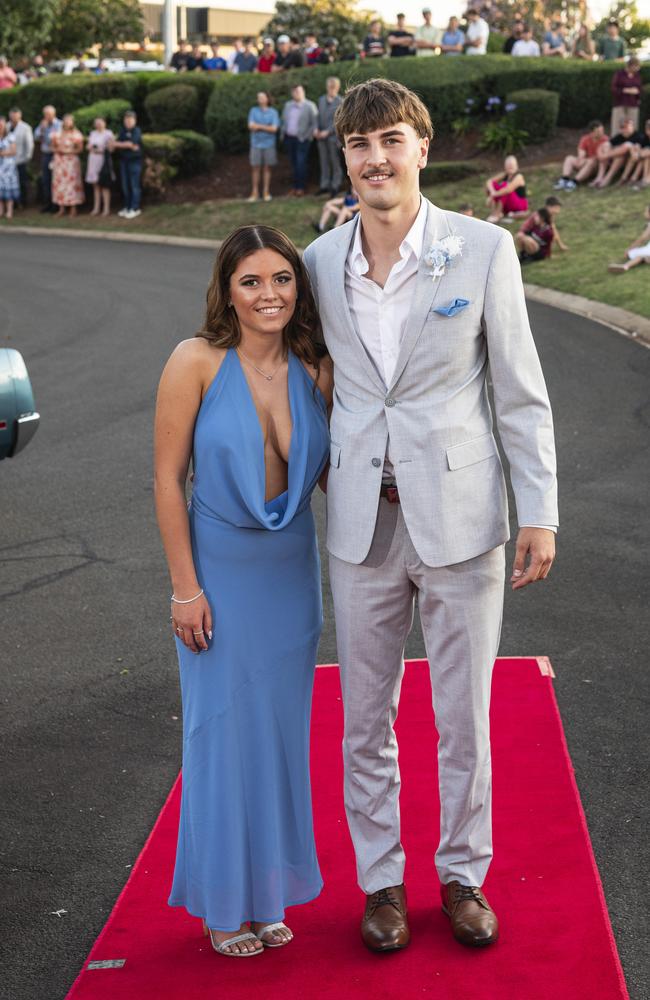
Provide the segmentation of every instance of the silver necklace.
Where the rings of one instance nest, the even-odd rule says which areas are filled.
[[[241,358],[245,361],[268,381],[272,381],[284,364],[286,359],[283,359],[274,372],[269,374],[261,369],[242,353],[238,347],[236,351]]]

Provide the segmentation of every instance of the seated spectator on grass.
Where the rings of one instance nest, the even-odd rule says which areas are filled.
[[[557,241],[559,247],[563,250],[569,249],[561,241],[553,218],[560,212],[561,206],[557,198],[551,197],[547,198],[544,206],[531,214],[525,221],[514,237],[515,245],[519,255],[520,262],[523,264],[546,259],[551,256],[553,242]]]
[[[289,70],[295,68],[302,68],[304,65],[304,58],[299,46],[299,41],[296,36],[290,37],[284,33],[277,38],[277,52],[275,61],[272,68],[272,72],[277,72]]]
[[[304,51],[305,64],[308,66],[312,66],[319,63],[322,50],[318,43],[316,33],[310,32],[305,36]]]
[[[271,170],[277,163],[277,144],[276,139],[280,124],[278,112],[273,106],[270,94],[266,90],[257,93],[257,105],[249,110],[248,125],[250,136],[250,161],[252,177],[252,189],[248,201],[255,202],[260,198],[260,175],[262,180],[262,196],[264,201],[270,201],[272,197],[270,192]]]
[[[643,263],[650,264],[650,205],[645,208],[645,220],[647,224],[639,237],[629,245],[625,252],[626,259],[625,263],[616,263],[608,265],[608,271],[615,273],[623,273]]]
[[[574,58],[578,58],[589,61],[593,61],[596,53],[595,44],[588,27],[582,23],[574,40],[571,53]]]
[[[424,23],[417,28],[414,35],[415,43],[416,55],[420,57],[430,57],[435,55],[436,51],[439,47],[439,33],[437,28],[432,25],[432,12],[430,7],[423,7],[422,12]]]
[[[7,89],[16,86],[17,80],[17,76],[14,70],[9,66],[8,61],[5,56],[0,56],[0,89]]]
[[[615,19],[611,19],[608,23],[605,36],[601,37],[598,41],[597,48],[597,53],[601,61],[623,60],[626,55],[626,49],[624,40],[620,36],[618,23]]]
[[[187,70],[187,62],[191,52],[191,47],[185,39],[181,39],[179,43],[179,48],[172,55],[170,63],[170,68],[178,72],[182,72]]]
[[[413,34],[405,28],[405,15],[399,12],[396,16],[397,26],[389,32],[387,41],[390,51],[391,58],[413,55],[415,51],[415,40]]]
[[[211,54],[203,58],[202,67],[204,71],[215,72],[224,72],[228,70],[227,60],[219,55],[219,46],[217,42],[214,42],[210,44]]]
[[[237,53],[233,66],[233,72],[241,74],[255,72],[258,62],[258,53],[253,43],[253,39],[249,37],[244,40],[243,49]]]
[[[300,85],[294,85],[291,90],[292,99],[285,103],[282,114],[281,133],[291,163],[293,179],[293,187],[289,193],[301,198],[305,193],[309,153],[318,121],[318,112],[315,104],[311,101],[306,100],[304,88]]]
[[[457,56],[462,55],[466,39],[464,33],[459,26],[459,18],[452,16],[449,20],[447,28],[444,32],[441,39],[440,48],[441,54],[447,56]]]
[[[611,135],[618,133],[623,119],[630,118],[636,131],[639,125],[642,83],[640,72],[640,61],[633,55],[628,61],[626,66],[619,69],[613,74],[611,82],[612,100],[612,106],[610,130]]]
[[[377,19],[370,22],[369,31],[364,40],[363,45],[363,51],[365,58],[372,58],[383,57],[386,53],[386,47],[384,38],[382,32],[382,22]]]
[[[630,155],[631,170],[629,176],[629,183],[637,190],[650,186],[650,119],[646,119],[639,143],[635,146]]]
[[[276,58],[275,45],[272,38],[266,36],[263,40],[263,46],[262,51],[258,59],[257,73],[270,73],[275,62]]]
[[[469,217],[474,217],[475,214],[473,206],[469,203],[465,202],[460,205],[458,209],[458,213]]]
[[[516,156],[511,155],[504,158],[504,171],[491,178],[486,182],[487,203],[492,210],[486,221],[495,223],[525,216],[530,208],[526,194],[525,179],[519,167]]]
[[[139,216],[141,211],[142,135],[141,130],[137,124],[137,118],[134,111],[130,110],[125,113],[123,120],[123,124],[113,148],[120,150],[120,173],[122,190],[124,201],[124,208],[117,213],[120,217],[131,220]]]
[[[553,56],[563,58],[569,55],[566,34],[566,30],[560,22],[553,22],[550,30],[546,31],[543,38],[542,49],[542,55],[547,56]]]
[[[628,158],[633,151],[633,147],[640,144],[643,138],[641,134],[635,131],[633,122],[629,118],[622,121],[620,132],[613,136],[605,143],[599,146],[597,154],[598,164],[598,170],[596,178],[590,182],[590,187],[601,188],[607,187],[618,173],[624,169]]]
[[[585,181],[597,171],[598,167],[597,153],[601,145],[608,141],[602,122],[594,119],[589,125],[589,132],[583,136],[579,141],[576,154],[567,156],[564,161],[560,178],[554,185],[555,190],[574,190],[578,183]],[[572,176],[576,172],[575,180]]]
[[[203,59],[204,57],[200,45],[196,44],[192,47],[190,54],[187,56],[186,67],[187,71],[191,71],[202,70]]]
[[[345,196],[333,198],[327,201],[324,206],[319,222],[312,224],[317,233],[322,234],[327,230],[330,219],[334,219],[333,224],[331,228],[336,228],[351,220],[359,210],[359,201],[358,196],[355,190],[351,189]]]
[[[510,54],[514,57],[526,56],[531,57],[536,57],[540,56],[540,47],[537,41],[533,37],[532,28],[525,23],[522,27],[522,35],[520,39],[516,41]]]
[[[467,55],[484,55],[487,51],[487,45],[489,37],[489,27],[486,21],[481,18],[479,12],[474,8],[470,8],[467,12],[467,27],[465,32],[466,40],[465,51]]]
[[[517,41],[521,39],[523,30],[523,21],[520,19],[516,19],[512,26],[511,32],[504,44],[503,50],[504,54],[511,54],[514,46]]]
[[[9,126],[11,135],[16,145],[16,164],[19,178],[20,190],[20,201],[23,207],[27,205],[29,184],[28,165],[34,153],[34,138],[31,126],[22,119],[22,110],[15,107],[9,111]]]
[[[20,200],[20,186],[18,172],[16,164],[16,142],[9,131],[7,121],[4,116],[0,116],[0,217],[5,216],[10,221],[13,217],[14,204]]]

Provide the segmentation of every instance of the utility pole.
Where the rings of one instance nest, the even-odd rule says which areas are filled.
[[[169,68],[171,58],[177,47],[177,27],[176,0],[164,0],[163,17],[163,22],[164,60],[165,66]]]

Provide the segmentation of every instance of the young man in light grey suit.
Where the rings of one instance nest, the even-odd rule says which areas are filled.
[[[433,127],[427,110],[415,94],[391,80],[369,80],[351,89],[337,113],[336,124],[352,185],[360,196],[360,217],[314,241],[305,254],[334,368],[335,386],[327,499],[327,535],[345,714],[344,753],[346,811],[356,854],[359,884],[367,897],[361,932],[367,947],[381,952],[407,946],[409,938],[398,800],[400,783],[394,726],[403,672],[403,651],[417,597],[429,663],[439,742],[441,836],[436,858],[443,904],[456,938],[468,945],[486,945],[498,939],[498,922],[481,889],[492,856],[489,704],[492,668],[499,644],[505,572],[504,545],[509,536],[505,479],[495,440],[487,389],[489,364],[498,427],[509,464],[519,524],[511,584],[517,590],[546,577],[553,561],[557,509],[553,426],[547,393],[529,325],[517,256],[510,234],[492,225],[438,208],[419,195],[419,172],[425,165]]]

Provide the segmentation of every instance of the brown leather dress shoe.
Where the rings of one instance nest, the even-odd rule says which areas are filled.
[[[410,931],[408,926],[405,888],[403,884],[399,886],[388,887],[366,896],[366,905],[361,927],[362,939],[369,949],[376,952],[383,952],[405,948],[410,940]]]
[[[497,918],[480,888],[475,886],[469,887],[462,885],[457,881],[453,881],[441,887],[442,909],[450,918],[454,936],[464,944],[472,946],[485,946],[497,941],[499,933],[499,927]]]

